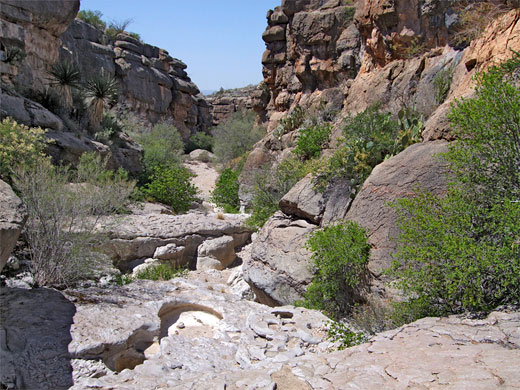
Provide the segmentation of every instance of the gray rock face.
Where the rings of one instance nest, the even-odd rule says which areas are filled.
[[[60,50],[60,59],[78,63],[84,77],[95,74],[102,70],[106,74],[116,77],[121,87],[119,106],[127,109],[142,119],[154,123],[160,121],[172,120],[186,141],[193,132],[206,130],[211,123],[208,105],[195,85],[184,70],[186,66],[182,61],[172,58],[165,50],[143,43],[125,33],[118,35],[115,42],[110,42],[109,38],[92,26],[76,19],[62,37],[63,44]]]
[[[207,96],[206,99],[210,106],[210,109],[213,125],[216,126],[228,119],[234,112],[249,110],[253,108],[253,95],[262,90],[257,86],[248,86],[241,88],[227,90]]]
[[[41,288],[30,290],[14,288],[0,288],[0,359],[1,363],[0,378],[0,387],[7,389],[21,389],[64,390],[73,385],[72,370],[67,347],[71,340],[70,329],[75,311],[74,305],[66,299],[59,291]]]
[[[122,270],[126,270],[132,267],[134,260],[153,257],[155,252],[159,256],[162,249],[157,252],[158,248],[173,244],[184,249],[175,253],[175,264],[180,265],[190,265],[191,268],[195,268],[198,246],[207,240],[225,236],[233,237],[230,247],[235,248],[244,245],[251,235],[251,231],[244,225],[245,216],[239,215],[226,215],[223,219],[219,219],[217,214],[188,213],[183,215],[150,214],[130,215],[114,220],[108,217],[100,222],[102,227],[112,239],[102,248],[113,260],[115,265]]]
[[[389,267],[392,261],[391,253],[395,247],[392,238],[397,236],[396,217],[395,212],[387,204],[399,198],[412,196],[416,187],[431,191],[435,194],[441,194],[446,191],[445,165],[437,154],[447,151],[447,143],[443,141],[436,141],[416,144],[412,145],[399,154],[376,166],[355,199],[346,217],[347,219],[355,221],[368,230],[369,242],[372,246],[369,265],[369,269],[376,275],[380,275],[382,270]]]
[[[229,236],[222,236],[214,239],[208,239],[198,247],[197,262],[197,270],[212,269],[222,270],[234,262],[236,256],[235,251],[235,246],[233,237]]]
[[[318,227],[304,220],[294,220],[278,212],[268,220],[253,242],[251,252],[251,259],[245,262],[243,268],[244,280],[250,284],[259,302],[270,305],[291,304],[296,300],[301,298],[312,278],[312,272],[309,262],[309,252],[303,247],[309,234]]]
[[[8,184],[1,180],[0,181],[0,271],[2,270],[15,246],[26,219],[27,217],[24,206],[21,201]]]

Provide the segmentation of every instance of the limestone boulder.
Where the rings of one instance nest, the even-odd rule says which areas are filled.
[[[251,257],[243,266],[244,280],[249,283],[259,302],[270,305],[291,304],[295,301],[302,298],[307,286],[311,281],[313,275],[310,262],[310,253],[306,250],[304,245],[310,233],[318,227],[304,220],[294,220],[278,211],[265,224],[252,244]]]
[[[27,217],[24,205],[8,184],[1,180],[0,181],[0,271],[2,270],[15,246]]]
[[[447,190],[446,165],[442,160],[439,154],[447,151],[447,142],[443,141],[416,143],[397,155],[376,166],[360,190],[346,216],[347,219],[357,222],[367,230],[371,249],[369,264],[370,271],[379,277],[384,269],[390,267],[393,259],[391,254],[395,248],[394,238],[398,235],[398,228],[396,224],[396,214],[388,203],[404,197],[412,197],[416,189],[426,190],[441,196]]]
[[[212,269],[222,270],[234,262],[236,256],[235,251],[234,239],[230,236],[222,236],[217,238],[206,240],[198,247],[197,260],[197,270]]]
[[[287,215],[291,215],[305,219],[315,224],[319,224],[323,212],[325,208],[325,203],[323,193],[313,188],[312,175],[307,175],[304,179],[300,180],[280,201],[279,204],[281,211]]]
[[[155,249],[153,256],[154,259],[174,261],[182,258],[185,247],[181,246],[177,246],[177,245],[172,243]]]

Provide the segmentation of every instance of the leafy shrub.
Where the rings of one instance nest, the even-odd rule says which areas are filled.
[[[52,166],[47,159],[32,167],[23,166],[17,169],[14,179],[14,185],[27,208],[28,218],[24,229],[24,233],[30,250],[32,274],[37,285],[63,287],[90,275],[104,257],[95,251],[106,238],[95,228],[101,216],[122,208],[134,184],[125,180],[123,175],[105,171],[99,157],[86,156],[82,158],[76,171],[66,167]]]
[[[231,116],[227,121],[218,125],[213,131],[214,139],[213,149],[215,154],[221,162],[225,163],[240,156],[252,148],[254,144],[262,138],[265,133],[264,129],[255,125],[255,113],[251,111],[245,112],[238,111]]]
[[[17,122],[10,118],[5,118],[0,124],[0,178],[5,181],[11,183],[12,170],[15,168],[21,168],[30,169],[36,167],[45,156],[44,152],[46,147],[45,131],[40,128],[30,128]]]
[[[300,106],[296,106],[291,113],[284,118],[279,121],[279,125],[275,133],[279,139],[285,134],[298,128],[304,123],[306,115],[304,110]]]
[[[293,152],[301,158],[306,159],[314,158],[319,156],[325,144],[329,139],[331,131],[331,125],[326,123],[317,124],[306,127],[300,130],[296,144],[296,147]]]
[[[113,41],[115,41],[117,37],[118,34],[125,32],[128,26],[132,23],[132,19],[125,19],[127,20],[119,21],[115,21],[110,22],[108,26],[105,30],[105,34]]]
[[[419,192],[415,198],[398,200],[394,206],[399,217],[398,224],[401,230],[392,274],[398,277],[398,285],[411,296],[408,301],[398,306],[398,320],[409,321],[427,315],[442,315],[467,311],[488,311],[501,304],[516,303],[520,300],[520,179],[520,89],[514,79],[520,69],[520,55],[516,53],[513,59],[478,76],[477,81],[476,97],[456,102],[450,115],[458,140],[445,156],[451,167],[452,181],[445,197],[441,198],[425,192]]]
[[[3,62],[7,63],[8,64],[15,64],[20,63],[25,59],[26,55],[25,51],[21,48],[17,46],[7,46],[4,50],[4,55]]]
[[[136,279],[141,279],[157,281],[166,281],[172,279],[176,277],[182,277],[187,273],[187,269],[182,267],[172,267],[170,264],[164,263],[162,264],[156,265],[148,267],[140,271],[136,275]]]
[[[213,137],[210,135],[203,132],[197,132],[190,137],[190,143],[188,144],[187,151],[188,152],[192,151],[196,149],[203,149],[211,152],[213,147]]]
[[[103,14],[98,10],[80,10],[77,15],[77,18],[92,25],[96,28],[100,30],[104,31],[106,27],[106,24],[102,19]]]
[[[312,252],[311,258],[315,269],[313,280],[307,289],[302,303],[304,307],[326,311],[327,315],[333,318],[339,318],[350,312],[355,301],[360,299],[359,293],[367,277],[367,266],[370,248],[365,230],[356,223],[351,221],[342,222],[315,231],[306,242],[306,248]]]
[[[239,193],[238,172],[237,172],[229,168],[223,170],[218,179],[214,190],[211,196],[212,201],[219,207],[223,207],[226,212],[237,212],[240,206]]]
[[[346,324],[342,322],[334,321],[329,321],[327,330],[328,334],[327,339],[333,342],[339,342],[338,350],[343,350],[350,347],[361,344],[368,341],[368,337],[361,332],[357,332],[353,330]]]
[[[251,228],[258,229],[262,227],[270,216],[274,214],[279,208],[278,204],[281,199],[296,183],[313,170],[313,161],[303,162],[295,158],[288,158],[280,163],[276,168],[267,167],[257,174],[255,178],[255,185],[253,190],[252,215],[245,221]]]
[[[96,140],[102,142],[107,143],[116,138],[119,134],[123,132],[123,125],[118,121],[116,117],[108,113],[105,113],[102,120],[101,125],[102,130],[96,132],[95,137]]]
[[[135,39],[139,41],[142,41],[141,38],[140,34],[139,34],[135,32],[128,32],[129,35]]]
[[[450,90],[453,77],[454,66],[445,66],[435,74],[433,81],[433,84],[435,88],[435,99],[438,105],[439,104],[443,103],[446,99]]]
[[[177,213],[187,211],[196,197],[197,190],[189,180],[195,175],[183,166],[171,164],[172,165],[162,165],[154,166],[150,180],[144,189],[145,193],[157,201],[165,204],[171,207]]]

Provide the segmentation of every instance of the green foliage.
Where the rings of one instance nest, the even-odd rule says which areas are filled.
[[[118,121],[116,117],[108,113],[105,113],[102,120],[101,125],[102,130],[96,132],[95,137],[96,140],[104,143],[108,143],[116,138],[119,134],[123,132],[123,125]]]
[[[398,118],[397,122],[400,130],[394,143],[394,154],[403,150],[412,144],[421,141],[421,134],[424,127],[423,116],[412,108],[405,106],[398,113]]]
[[[21,168],[30,169],[36,167],[45,157],[44,153],[46,146],[45,131],[40,128],[30,128],[17,122],[10,118],[5,118],[0,124],[0,178],[10,184],[13,170]]]
[[[251,149],[255,143],[261,139],[265,133],[264,129],[255,125],[255,120],[256,116],[254,112],[250,111],[244,112],[238,111],[231,116],[227,121],[218,125],[213,131],[214,139],[213,149],[215,154],[221,162],[225,163],[240,156]]]
[[[395,204],[400,230],[395,263],[391,273],[399,278],[397,284],[410,296],[409,301],[397,306],[397,320],[408,321],[428,315],[443,315],[468,311],[488,311],[503,304],[520,302],[520,152],[520,91],[516,79],[520,66],[520,56],[516,52],[513,59],[478,76],[475,98],[455,102],[450,117],[459,139],[444,156],[450,164],[452,179],[448,192],[443,198],[424,192],[419,192],[415,198],[398,200]]]
[[[298,128],[304,123],[306,115],[304,110],[300,106],[296,106],[293,110],[287,117],[283,118],[279,122],[279,126],[275,132],[279,139],[285,134]]]
[[[181,277],[187,275],[187,269],[182,267],[172,267],[170,264],[164,263],[162,264],[156,265],[148,267],[140,271],[136,275],[136,279],[141,279],[157,281],[166,281],[172,279],[176,277]]]
[[[313,161],[303,162],[295,158],[288,158],[280,163],[276,168],[266,167],[255,176],[255,183],[253,191],[253,195],[251,215],[245,222],[252,228],[257,229],[262,227],[269,217],[275,213],[279,208],[278,204],[281,199],[296,183],[313,170]]]
[[[17,46],[7,46],[4,50],[4,55],[3,62],[7,63],[8,64],[15,64],[20,63],[25,59],[26,55],[25,51],[21,48]]]
[[[119,86],[116,79],[108,75],[102,73],[89,78],[84,85],[84,92],[89,104],[91,124],[93,128],[98,128],[103,119],[104,113],[104,109],[117,103],[119,91]]]
[[[446,99],[450,90],[453,77],[454,68],[453,64],[449,66],[445,66],[436,73],[433,79],[433,84],[435,88],[435,99],[438,105],[439,104],[443,103]]]
[[[352,21],[354,17],[356,9],[356,7],[352,6],[346,6],[343,10],[343,18],[348,21]]]
[[[211,199],[218,207],[223,207],[226,212],[238,212],[240,206],[239,193],[238,172],[226,167],[222,172],[217,181],[214,191],[212,192]]]
[[[388,157],[398,152],[402,146],[396,144],[395,140],[400,138],[399,133],[399,123],[393,120],[390,113],[381,112],[378,105],[374,105],[363,112],[347,118],[343,131],[344,139],[344,145],[336,151],[325,166],[317,172],[315,179],[318,188],[325,189],[330,182],[340,178],[349,179],[354,190],[364,182],[374,167]]]
[[[126,176],[123,172],[115,173],[106,171],[103,163],[99,156],[86,154],[82,156],[76,171],[68,167],[51,165],[49,160],[43,160],[35,166],[22,166],[16,170],[13,180],[14,186],[27,208],[28,218],[23,232],[29,247],[31,259],[31,271],[37,285],[63,287],[89,276],[103,260],[103,256],[95,250],[107,239],[97,225],[100,217],[121,209],[133,188],[134,183],[126,181]]]
[[[98,29],[103,31],[106,27],[106,24],[102,19],[103,14],[98,10],[80,10],[77,15],[77,18],[92,25]]]
[[[339,342],[338,350],[343,350],[350,347],[361,344],[368,341],[368,337],[361,332],[357,332],[353,330],[346,324],[342,322],[332,321],[327,322],[328,327],[327,331],[328,333],[327,339],[333,342]]]
[[[114,279],[114,283],[120,286],[123,286],[129,284],[134,281],[133,277],[131,275],[127,274],[117,274]]]
[[[191,136],[186,150],[188,153],[196,149],[203,149],[211,152],[213,147],[213,137],[210,135],[203,132],[197,132]]]
[[[51,84],[57,88],[59,92],[60,99],[64,108],[68,110],[72,108],[73,99],[72,94],[72,88],[78,88],[81,77],[79,70],[75,64],[65,61],[63,62],[59,62],[53,65],[49,73],[51,77]]]
[[[299,157],[305,159],[311,159],[319,156],[324,146],[329,140],[330,135],[332,128],[330,124],[322,123],[311,125],[300,130],[296,144],[296,147],[293,152]]]
[[[144,155],[143,160],[145,167],[145,175],[150,175],[155,167],[174,165],[179,163],[184,149],[184,144],[180,134],[174,125],[165,122],[154,125],[150,131],[136,135],[136,139],[143,148]]]
[[[140,34],[139,34],[135,32],[128,32],[129,35],[135,39],[139,41],[141,41],[141,38]]]
[[[190,180],[194,175],[187,169],[182,166],[172,164],[170,165],[162,165],[154,166],[150,177],[150,181],[144,188],[145,193],[157,201],[165,204],[171,207],[176,213],[186,212],[196,198],[195,196],[197,192],[196,188],[191,184]]]
[[[370,249],[365,230],[356,223],[351,221],[347,221],[316,230],[307,241],[306,248],[312,252],[311,258],[314,266],[314,275],[312,283],[308,287],[302,304],[306,307],[325,311],[327,315],[333,318],[340,318],[351,311],[352,306],[359,297],[360,291],[367,279],[367,266]]]

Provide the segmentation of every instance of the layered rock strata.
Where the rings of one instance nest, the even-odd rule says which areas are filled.
[[[8,184],[1,180],[0,181],[0,271],[2,270],[15,246],[27,217],[24,205]]]

